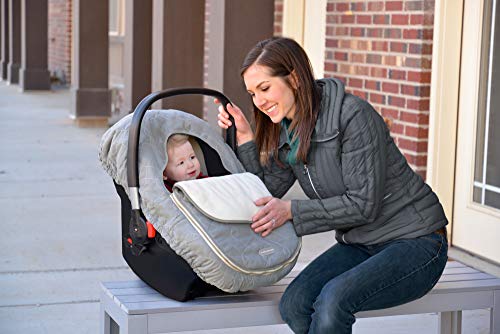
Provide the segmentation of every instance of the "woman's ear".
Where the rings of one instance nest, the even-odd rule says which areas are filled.
[[[294,70],[289,74],[290,82],[290,83],[293,89],[298,89],[300,85],[299,84],[298,78],[297,74],[295,70]]]

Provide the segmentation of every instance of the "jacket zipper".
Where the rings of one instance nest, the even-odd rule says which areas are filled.
[[[318,193],[315,187],[311,178],[307,164],[304,164],[304,174],[306,174],[307,175],[314,192],[319,199],[322,199],[320,195]]]

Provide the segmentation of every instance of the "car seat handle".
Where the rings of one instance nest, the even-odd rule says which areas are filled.
[[[127,154],[127,178],[129,190],[129,197],[131,202],[132,210],[140,210],[138,188],[139,188],[138,165],[138,154],[140,131],[142,120],[146,112],[153,103],[161,99],[181,95],[189,95],[198,94],[210,96],[217,98],[221,103],[227,113],[226,107],[230,100],[223,94],[215,90],[204,88],[177,88],[151,93],[142,99],[135,109],[129,131]],[[226,131],[226,143],[236,152],[236,129],[234,125],[234,119],[230,115],[230,119],[233,125]]]

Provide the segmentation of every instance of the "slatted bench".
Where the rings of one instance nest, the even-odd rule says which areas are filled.
[[[209,329],[231,328],[283,324],[278,309],[280,298],[287,285],[298,272],[294,272],[273,286],[258,289],[244,293],[209,296],[183,303],[166,298],[139,280],[120,282],[106,282],[101,284],[101,332],[106,334],[161,333],[189,331]],[[474,269],[455,261],[449,261],[443,275],[437,285],[425,296],[413,302],[397,307],[380,310],[361,312],[355,315],[359,318],[428,313],[439,313],[439,324],[437,332],[443,334],[461,334],[462,310],[490,309],[491,320],[490,333],[495,334],[500,333],[500,279]]]

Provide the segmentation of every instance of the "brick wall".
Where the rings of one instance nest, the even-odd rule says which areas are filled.
[[[52,80],[58,81],[62,84],[67,85],[71,84],[71,32],[72,28],[71,24],[72,20],[72,0],[48,0],[48,13],[49,17],[48,24],[48,37],[49,41],[48,50],[48,65]]]
[[[390,127],[392,136],[414,170],[425,178],[426,174],[432,47],[434,12],[434,0],[416,0],[352,1],[328,0],[327,7],[326,47],[325,62],[325,76],[334,76],[345,82],[348,91],[367,100],[383,115]]]
[[[275,8],[274,15],[274,36],[280,36],[282,35],[282,31],[283,11],[283,0],[275,0],[274,3]]]

